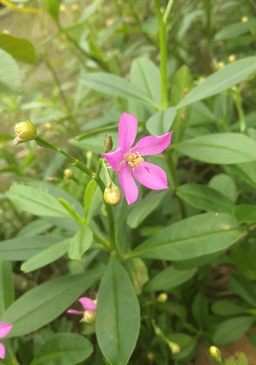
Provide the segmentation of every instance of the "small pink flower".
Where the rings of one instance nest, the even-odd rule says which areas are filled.
[[[83,317],[82,321],[89,322],[87,323],[94,324],[95,322],[96,314],[96,310],[97,298],[98,294],[96,292],[95,296],[95,300],[93,300],[87,297],[82,297],[77,300],[81,303],[81,304],[85,310],[86,311],[80,311],[72,309],[71,309],[66,312],[73,314],[82,315]]]
[[[6,336],[11,330],[13,326],[11,324],[0,322],[0,338],[2,338]],[[5,355],[5,348],[3,344],[1,342],[0,344],[0,358],[3,359],[4,359]]]
[[[114,171],[119,170],[119,182],[123,189],[128,205],[132,204],[138,198],[138,189],[133,178],[139,181],[143,185],[150,189],[159,190],[168,189],[166,173],[158,166],[151,163],[145,162],[142,156],[155,155],[160,153],[167,148],[171,141],[172,132],[169,132],[161,136],[156,137],[152,136],[147,136],[138,141],[132,149],[131,147],[136,137],[137,131],[137,120],[135,116],[124,112],[120,117],[118,131],[118,147],[114,152],[106,153],[102,153],[102,155],[107,161]]]

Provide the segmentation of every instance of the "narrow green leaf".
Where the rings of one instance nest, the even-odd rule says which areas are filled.
[[[11,91],[14,92],[19,92],[19,91],[21,87],[21,79],[19,69],[17,64],[10,54],[5,51],[1,49],[0,50],[0,93],[7,93]]]
[[[3,314],[5,310],[6,311],[9,306],[14,302],[15,298],[14,286],[13,279],[12,265],[11,262],[0,258],[0,318]]]
[[[147,120],[146,125],[147,130],[152,134],[152,135],[157,136],[165,134],[169,131],[170,131],[171,127],[177,112],[177,109],[174,107],[169,107],[164,111],[160,111],[154,114]]]
[[[62,206],[55,197],[45,192],[35,188],[23,185],[13,185],[10,189],[6,194],[11,201],[21,209],[26,211],[35,215],[45,216],[60,217],[64,217],[68,218],[70,217],[66,210]]]
[[[126,256],[131,257],[151,258],[165,260],[172,260],[176,261],[189,259],[220,251],[231,245],[242,235],[243,231],[237,227],[233,218],[231,215],[223,213],[217,213],[213,214],[202,214],[194,216],[173,224],[163,229],[145,241],[130,253]]]
[[[92,270],[76,275],[69,275],[54,279],[38,286],[28,291],[16,300],[6,311],[0,321],[13,324],[12,330],[6,337],[12,337],[21,336],[34,331],[42,327],[52,321],[65,311],[82,293],[93,285],[102,276],[102,271],[98,269],[96,270]]]
[[[16,237],[31,236],[43,233],[47,231],[53,227],[53,225],[45,220],[40,218],[30,222],[26,225],[21,228],[17,234]]]
[[[93,178],[87,185],[84,194],[84,215],[86,219],[87,215],[90,205],[91,204],[94,192],[97,185],[96,181]]]
[[[93,235],[91,230],[88,226],[84,226],[80,228],[80,229],[71,240],[69,248],[68,253],[69,258],[75,260],[81,259],[82,255],[89,249],[92,243],[93,239]]]
[[[58,22],[59,10],[59,8],[61,4],[62,0],[47,0],[46,3],[46,7],[49,14],[50,14],[54,21]]]
[[[0,134],[0,143],[7,142],[5,141],[13,140],[13,136],[12,135],[4,134]]]
[[[207,326],[209,319],[208,301],[206,297],[202,292],[198,292],[195,297],[192,304],[192,311],[194,318],[196,321],[200,329],[201,329]]]
[[[155,194],[147,197],[141,201],[139,202],[134,204],[134,206],[129,213],[127,219],[127,223],[131,228],[135,228],[138,227],[143,220],[154,211],[166,195],[168,191],[161,191],[163,192],[158,192]]]
[[[70,239],[65,240],[50,246],[39,253],[32,257],[21,265],[21,270],[26,273],[30,272],[47,265],[55,261],[61,257],[66,253],[67,253],[70,243]]]
[[[2,241],[0,245],[0,258],[13,261],[21,261],[26,260],[32,257],[40,252],[46,248],[58,243],[64,239],[60,237],[51,237],[43,235],[38,235],[36,236],[28,236],[20,237],[8,240]]]
[[[150,280],[150,282],[146,285],[145,290],[149,291],[168,290],[172,289],[178,286],[191,279],[195,274],[197,270],[198,269],[182,270],[177,270],[172,266],[171,266],[166,269],[162,271]]]
[[[71,333],[60,333],[54,335],[46,340],[45,342],[37,353],[31,365],[38,365],[47,362],[51,360],[56,360],[59,364],[66,365],[75,365],[85,360],[91,355],[93,351],[93,347],[91,343],[83,336],[77,334]]]
[[[107,73],[97,72],[99,73],[90,73],[85,75],[81,80],[82,84],[91,89],[93,89],[106,94],[113,95],[125,98],[132,99],[150,104],[156,106],[155,102],[151,99],[142,91],[132,84],[126,80],[118,76]]]
[[[26,63],[35,64],[35,50],[33,45],[29,40],[21,38],[14,37],[8,34],[0,34],[0,48],[4,50],[10,54],[13,57],[19,61],[25,62]]]
[[[238,305],[237,304],[227,300],[220,300],[215,302],[214,302],[211,308],[213,312],[214,313],[218,315],[225,316],[232,316],[245,313],[247,309]]]
[[[78,215],[72,206],[69,202],[62,198],[58,198],[58,202],[61,204],[74,220],[78,222],[79,224],[83,225],[85,223],[83,219]]]
[[[109,362],[116,365],[126,365],[136,344],[139,332],[140,324],[140,310],[138,300],[127,272],[114,256],[112,256],[100,285],[97,305],[96,328],[96,334],[99,345],[102,352]]]
[[[256,290],[254,284],[240,275],[236,274],[232,274],[230,275],[229,276],[229,283],[230,291],[236,293],[244,300],[249,304],[254,307],[256,307]]]
[[[244,135],[236,133],[217,133],[215,134],[206,135],[187,140],[174,146],[179,152],[188,156],[193,159],[214,164],[234,164],[256,160],[256,143],[250,138]]]
[[[186,106],[195,102],[206,98],[219,93],[242,81],[252,73],[256,70],[256,56],[244,58],[226,66],[222,69],[218,71],[207,77],[205,81],[192,90],[177,106],[177,109]]]
[[[213,341],[217,343],[218,344],[229,344],[237,340],[242,337],[242,336],[252,325],[255,320],[255,317],[245,316],[241,317],[238,317],[226,320],[219,324],[216,329],[213,335]]]
[[[248,32],[250,32],[251,28],[256,28],[256,19],[255,17],[248,19],[248,22],[244,23],[240,22],[236,22],[225,27],[216,33],[214,38],[216,41],[220,41],[225,40],[236,38]]]
[[[186,184],[178,187],[177,191],[177,195],[187,203],[199,209],[200,209],[212,212],[216,212],[231,213],[233,208],[234,208],[234,204],[225,196],[213,189],[205,185],[197,184]]]

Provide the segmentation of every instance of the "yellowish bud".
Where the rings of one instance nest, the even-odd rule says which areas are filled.
[[[90,324],[93,325],[95,324],[96,316],[96,311],[94,311],[86,310],[84,313],[83,317],[81,321],[81,322],[85,322]]]
[[[45,125],[44,125],[46,129],[51,130],[53,129],[53,124],[51,123],[45,123]]]
[[[68,168],[69,169],[66,169],[65,168],[64,173],[63,176],[64,174],[64,179],[72,179],[74,177],[74,173],[73,170]]]
[[[91,159],[93,155],[92,151],[88,151],[86,154],[87,159]]]
[[[214,359],[220,363],[222,363],[222,358],[221,351],[215,346],[211,346],[209,350],[210,354]]]
[[[5,34],[9,35],[10,34],[9,30],[5,29],[3,30],[3,34]]]
[[[64,5],[60,5],[59,10],[59,11],[64,12],[66,12],[66,6]]]
[[[37,133],[35,128],[31,122],[27,119],[27,121],[25,122],[18,123],[15,127],[15,132],[17,135],[17,136],[14,141],[13,145],[17,145],[17,144],[32,140],[36,138],[37,137]]]
[[[226,66],[225,65],[224,62],[220,61],[222,62],[218,62],[216,66],[216,68],[217,70],[222,69]]]
[[[168,345],[172,353],[175,354],[180,353],[181,349],[179,345],[176,343],[170,341],[169,340]]]
[[[243,16],[241,19],[242,24],[243,23],[247,23],[249,19],[247,16]]]
[[[74,5],[73,3],[72,8],[73,11],[77,11],[78,9],[78,7],[75,3]]]
[[[158,303],[159,302],[164,303],[167,301],[168,297],[169,296],[165,293],[161,293],[157,298]]]
[[[232,63],[236,61],[236,56],[233,54],[231,54],[228,58],[228,62]]]
[[[115,185],[113,183],[111,187],[106,187],[104,193],[104,200],[107,204],[115,206],[116,205],[120,203],[122,196],[120,189]]]

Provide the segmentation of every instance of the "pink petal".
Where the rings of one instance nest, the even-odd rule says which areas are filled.
[[[122,153],[127,153],[131,147],[136,137],[137,131],[137,120],[135,116],[131,114],[125,113],[123,113],[120,118],[119,122],[118,133],[119,137],[118,140],[118,147],[124,152]]]
[[[83,297],[77,300],[81,303],[81,304],[85,310],[89,310],[92,311],[96,310],[96,305],[93,300],[90,300],[92,299],[85,297]]]
[[[79,311],[72,309],[68,310],[67,313],[81,315],[85,314],[84,313],[84,311]]]
[[[119,165],[123,159],[124,155],[122,151],[121,152],[120,148],[119,148],[114,151],[109,153],[102,153],[102,156],[106,159],[108,163],[114,171],[118,169]]]
[[[3,344],[1,342],[0,344],[0,358],[3,359],[4,359],[5,355],[5,348]]]
[[[95,293],[95,299],[97,299],[98,295],[98,293]]]
[[[132,153],[139,152],[141,156],[152,155],[158,154],[162,152],[163,150],[167,148],[171,141],[172,131],[160,136],[155,137],[153,136],[148,136],[143,138],[137,142],[135,146],[131,149],[130,153]]]
[[[13,325],[6,323],[0,322],[0,338],[4,337],[9,333],[13,326]]]
[[[146,162],[142,162],[141,165],[136,167],[132,173],[135,178],[136,179],[143,185],[150,189],[157,190],[168,189],[167,181],[167,177],[165,172],[163,169],[156,165],[151,163]]]
[[[119,175],[119,181],[121,186],[122,186],[127,202],[129,205],[133,203],[138,197],[138,189],[135,182],[134,181],[131,173],[128,167],[127,167],[126,163],[123,163],[120,168]]]

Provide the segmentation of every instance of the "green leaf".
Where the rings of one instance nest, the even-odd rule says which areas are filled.
[[[32,257],[21,265],[21,270],[26,273],[30,272],[47,265],[55,261],[65,254],[68,250],[70,243],[70,239],[68,239],[54,244],[47,248],[46,248],[39,253]]]
[[[12,331],[6,337],[12,337],[21,336],[37,330],[52,321],[65,311],[82,293],[93,285],[102,276],[102,271],[98,269],[84,272],[84,273],[76,275],[69,275],[54,279],[38,286],[28,291],[20,297],[8,308],[3,317],[1,317],[1,322],[12,323],[13,325]]]
[[[35,188],[23,185],[13,185],[10,189],[6,194],[11,201],[17,206],[21,209],[26,211],[35,215],[46,216],[71,218],[67,212],[58,201],[57,199],[48,193]]]
[[[216,262],[217,258],[221,255],[221,252],[219,251],[212,253],[194,258],[186,260],[179,261],[175,261],[174,260],[173,265],[177,270],[181,270],[190,269],[196,267],[196,268],[207,264],[211,264],[215,262]]]
[[[191,126],[198,126],[214,122],[216,119],[214,115],[209,108],[205,103],[199,101],[199,102],[194,103],[191,107],[191,111],[189,116],[188,125]]]
[[[58,22],[59,10],[59,8],[61,4],[62,0],[47,0],[46,3],[46,7],[49,14],[50,14],[54,21]]]
[[[62,198],[58,198],[58,202],[61,204],[74,220],[81,224],[81,225],[85,223],[83,219],[77,214],[75,210],[69,202]]]
[[[17,38],[7,34],[0,34],[0,48],[1,48],[7,52],[13,57],[19,61],[25,62],[26,63],[35,64],[35,51],[34,47],[32,43],[26,39],[21,38]]]
[[[154,211],[166,195],[168,191],[162,191],[150,196],[148,196],[141,201],[135,203],[133,207],[129,213],[127,219],[127,224],[132,228],[137,228],[144,219]]]
[[[75,260],[81,259],[82,255],[89,249],[92,243],[93,239],[93,235],[91,230],[88,226],[84,226],[80,228],[80,229],[71,240],[69,248],[68,253],[69,258]]]
[[[177,191],[177,195],[187,203],[199,209],[205,210],[207,211],[216,212],[231,213],[233,208],[234,208],[234,204],[225,196],[215,190],[211,188],[206,185],[196,184],[186,184],[178,187]]]
[[[161,105],[161,78],[160,69],[147,57],[143,56],[133,60],[131,67],[131,81],[137,88],[142,90],[145,95],[147,95],[149,99],[155,101],[156,104]]]
[[[232,274],[230,275],[229,276],[229,287],[231,292],[235,292],[236,293],[244,300],[249,304],[254,307],[256,307],[256,290],[254,284],[252,283],[248,280],[237,274]]]
[[[19,92],[19,91],[21,87],[21,81],[20,72],[17,64],[15,60],[5,51],[1,49],[0,50],[0,93],[7,93],[11,91],[14,92]]]
[[[209,183],[209,187],[214,189],[222,194],[227,197],[230,201],[235,202],[236,198],[236,186],[233,179],[228,175],[226,174],[217,174],[211,179]]]
[[[213,335],[213,341],[218,344],[229,344],[233,342],[242,337],[242,336],[252,325],[255,320],[255,317],[245,316],[241,317],[238,317],[226,320],[219,324],[216,329]]]
[[[247,57],[230,64],[226,66],[222,69],[218,71],[207,77],[205,81],[196,87],[177,105],[177,109],[188,105],[200,100],[210,97],[210,96],[218,94],[234,85],[235,85],[242,81],[252,73],[256,70],[256,57]]]
[[[96,189],[97,184],[95,180],[96,179],[92,179],[87,185],[84,194],[84,215],[86,219],[89,208],[91,204],[95,189]]]
[[[209,320],[208,301],[206,297],[203,293],[199,292],[198,292],[193,301],[192,306],[192,310],[193,316],[200,329],[201,329],[207,326]]]
[[[180,285],[189,280],[195,275],[196,271],[196,269],[184,270],[177,270],[172,266],[171,266],[166,269],[162,271],[150,280],[150,282],[146,285],[145,290],[149,291],[168,290],[172,289]]]
[[[91,89],[96,90],[100,92],[121,97],[128,99],[132,99],[150,104],[156,106],[155,102],[151,99],[142,91],[132,84],[126,80],[118,76],[107,73],[97,72],[99,73],[90,73],[85,75],[81,80],[82,84]]]
[[[3,259],[0,259],[0,318],[3,314],[5,310],[6,311],[9,306],[14,302],[15,298],[14,286],[13,279],[12,265],[11,262]]]
[[[239,205],[234,208],[233,213],[237,223],[239,224],[243,223],[252,224],[256,222],[256,206],[254,205]]]
[[[256,335],[252,333],[248,332],[247,331],[246,336],[252,346],[256,349]]]
[[[245,313],[246,312],[246,308],[240,306],[230,301],[226,300],[221,300],[214,302],[212,306],[211,305],[212,312],[218,315],[225,316],[232,316]]]
[[[237,352],[236,351],[235,356],[231,356],[230,358],[225,361],[225,365],[249,365],[248,362],[247,358],[245,354],[241,352]]]
[[[240,244],[235,244],[232,248],[232,258],[235,265],[239,272],[241,272],[243,276],[251,280],[256,280],[256,244],[254,240],[247,240],[249,241],[243,243],[242,245]]]
[[[126,365],[136,344],[139,332],[140,324],[140,312],[139,303],[127,272],[114,256],[112,256],[100,285],[97,305],[96,328],[96,334],[99,345],[102,352],[109,362],[116,365]]]
[[[213,214],[202,214],[194,216],[173,224],[163,229],[159,232],[149,238],[127,255],[129,257],[151,258],[163,260],[184,260],[202,256],[215,252],[220,251],[231,245],[242,235],[243,231],[237,227],[233,218],[231,215],[223,213],[217,213]]]
[[[45,342],[37,353],[31,365],[38,365],[47,362],[51,360],[56,360],[58,364],[67,365],[75,365],[85,360],[91,355],[93,351],[93,347],[91,343],[83,336],[77,334],[71,333],[60,333],[54,335],[46,340]]]
[[[53,225],[43,219],[37,219],[35,220],[30,222],[26,225],[22,227],[19,231],[16,236],[17,237],[31,236],[43,233],[47,231],[53,227]]]
[[[219,41],[231,39],[236,38],[248,32],[250,32],[251,28],[256,28],[256,18],[250,18],[247,23],[237,22],[229,25],[223,28],[215,34],[214,40]]]
[[[256,160],[256,143],[250,138],[244,135],[236,133],[217,133],[215,134],[206,135],[187,140],[174,146],[179,152],[188,156],[193,159],[214,164],[234,164]]]
[[[46,248],[58,243],[64,239],[60,237],[51,237],[43,235],[38,235],[36,236],[28,236],[20,237],[4,241],[1,242],[0,247],[0,258],[1,258],[13,261],[21,261],[26,260],[32,257],[40,252]]]
[[[249,184],[253,187],[256,188],[256,161],[252,161],[252,162],[243,163],[235,165],[231,165],[228,167],[231,172],[232,173],[240,177]]]
[[[152,135],[157,136],[165,134],[170,130],[175,117],[177,111],[175,107],[169,107],[164,111],[160,111],[154,114],[147,120],[146,125],[147,130],[152,134]]]
[[[7,142],[5,141],[13,140],[13,136],[8,134],[0,134],[0,143]]]

